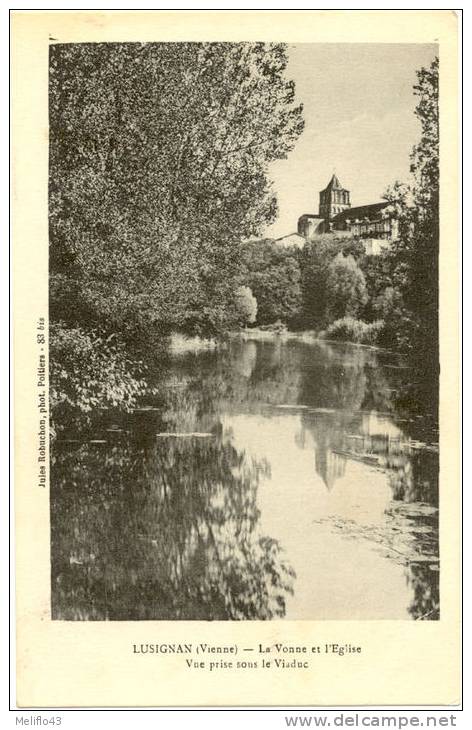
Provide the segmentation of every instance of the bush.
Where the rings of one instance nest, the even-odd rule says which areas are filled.
[[[290,325],[296,322],[299,317],[302,305],[301,278],[300,268],[298,260],[298,249],[290,248],[284,248],[270,240],[247,242],[242,248],[242,264],[241,283],[245,284],[250,287],[257,300],[257,325],[266,325],[280,320]]]
[[[302,323],[305,328],[322,328],[326,324],[327,288],[328,269],[332,261],[343,249],[346,244],[346,239],[333,237],[330,233],[307,243],[298,253],[299,264],[301,273],[302,308]]]
[[[256,298],[254,297],[250,288],[246,286],[239,286],[235,292],[235,305],[238,322],[241,324],[250,324],[255,322],[258,308]]]
[[[327,339],[346,341],[365,344],[375,344],[384,326],[384,322],[380,320],[370,323],[365,322],[351,317],[345,317],[337,320],[328,327],[324,334]]]
[[[374,314],[383,319],[386,320],[392,319],[401,315],[404,309],[404,306],[401,294],[398,290],[391,286],[387,286],[376,298],[372,300],[371,307]]]
[[[88,333],[79,328],[67,328],[62,322],[50,325],[49,337],[51,426],[54,432],[60,428],[58,421],[70,420],[76,415],[90,413],[93,409],[114,407],[129,410],[135,406],[137,398],[147,392],[147,385],[141,374],[143,367],[140,363],[131,361],[126,358],[123,347],[92,333]]]
[[[263,331],[272,332],[277,334],[281,334],[286,333],[288,329],[285,323],[284,324],[280,319],[275,322],[267,325],[262,325],[258,328]]]
[[[326,286],[327,312],[328,321],[336,320],[343,317],[355,317],[367,302],[368,297],[365,278],[363,273],[352,256],[345,256],[340,252],[329,266]]]

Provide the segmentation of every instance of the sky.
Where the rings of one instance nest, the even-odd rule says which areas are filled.
[[[289,61],[285,75],[295,81],[297,100],[304,105],[305,129],[287,159],[273,162],[268,171],[280,204],[278,220],[265,230],[265,235],[276,238],[296,231],[298,217],[304,213],[318,213],[318,194],[327,184],[335,170],[342,186],[351,191],[351,206],[379,202],[386,188],[396,180],[408,181],[411,148],[418,140],[421,126],[413,113],[417,102],[412,88],[416,81],[416,70],[429,64],[438,51],[434,44],[359,44],[295,44],[289,46]]]

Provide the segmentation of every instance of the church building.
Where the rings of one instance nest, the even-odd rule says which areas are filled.
[[[342,187],[337,176],[334,173],[326,188],[319,193],[319,211],[318,215],[310,213],[303,214],[298,220],[298,236],[309,240],[323,234],[330,233],[351,237],[358,237],[364,239],[366,253],[375,254],[379,253],[388,246],[390,241],[398,237],[398,226],[396,218],[393,216],[390,204],[386,201],[351,208],[350,191]]]

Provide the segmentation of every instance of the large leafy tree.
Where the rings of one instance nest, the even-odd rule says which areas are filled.
[[[355,317],[365,305],[368,298],[365,278],[363,273],[352,256],[345,256],[340,252],[329,266],[327,282],[327,317],[330,322],[346,316]]]
[[[438,354],[439,342],[438,338],[439,254],[439,77],[439,62],[437,57],[428,68],[422,68],[418,73],[418,84],[413,88],[418,98],[416,114],[421,124],[421,137],[419,142],[413,149],[411,157],[411,169],[415,177],[413,192],[414,203],[413,212],[413,225],[407,238],[408,246],[411,253],[411,267],[406,296],[406,300],[410,307],[417,314],[419,343],[422,350],[436,370],[438,366]]]
[[[193,43],[52,45],[50,59],[50,262],[52,278],[51,315],[94,324],[133,339],[150,328],[208,330],[223,328],[231,314],[235,277],[239,267],[238,241],[256,234],[276,216],[276,200],[266,173],[270,161],[285,157],[302,130],[301,107],[294,104],[294,83],[285,79],[286,51],[282,44],[244,43]]]
[[[299,259],[301,274],[301,284],[303,304],[303,322],[305,327],[318,329],[323,327],[327,324],[326,319],[329,268],[336,255],[343,251],[347,244],[346,239],[334,238],[328,234],[313,241],[308,242],[300,252]]]
[[[415,112],[421,126],[421,135],[411,154],[411,171],[413,175],[413,184],[409,186],[397,183],[387,191],[386,196],[399,219],[400,236],[385,259],[384,273],[387,277],[386,285],[393,288],[392,294],[397,302],[396,311],[398,316],[386,318],[391,329],[396,331],[394,339],[416,359],[423,373],[423,379],[433,385],[431,392],[437,393],[437,381],[439,370],[438,304],[439,290],[439,105],[439,63],[436,57],[428,68],[422,68],[417,73],[417,83],[413,88],[418,100]]]
[[[258,304],[257,323],[264,325],[273,323],[279,320],[288,324],[295,324],[300,314],[302,303],[301,280],[301,273],[296,249],[282,247],[270,239],[247,242],[242,248],[242,269],[241,280],[250,286]]]

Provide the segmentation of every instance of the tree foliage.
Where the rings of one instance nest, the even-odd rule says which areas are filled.
[[[399,219],[400,237],[394,244],[386,261],[390,266],[390,284],[393,288],[391,299],[391,313],[385,322],[390,328],[392,338],[401,348],[409,350],[421,365],[422,369],[427,368],[433,381],[437,381],[439,369],[439,343],[438,320],[439,283],[439,62],[436,57],[428,68],[422,68],[417,73],[417,83],[413,88],[418,100],[415,113],[421,125],[421,136],[411,155],[411,171],[414,177],[413,186],[396,183],[387,193],[387,198],[394,206]],[[376,298],[376,306],[385,305]]]
[[[130,339],[151,327],[165,329],[216,330],[225,326],[238,268],[238,241],[256,234],[275,218],[276,200],[267,176],[268,163],[286,156],[303,128],[301,108],[294,103],[294,83],[284,78],[287,57],[284,45],[256,43],[99,43],[50,46],[50,267],[58,296],[50,301],[53,318],[61,307],[73,322],[90,321],[106,330],[121,331]]]
[[[369,323],[347,316],[332,322],[328,327],[325,334],[326,338],[332,340],[340,340],[346,342],[352,342],[366,344],[376,344],[380,334],[384,326],[384,322],[379,320]]]
[[[331,322],[347,316],[355,317],[365,305],[368,298],[364,274],[351,255],[346,257],[340,252],[329,266],[327,281],[327,316]]]
[[[254,297],[250,288],[246,286],[241,286],[236,289],[235,296],[235,303],[238,320],[241,324],[250,324],[254,323],[256,319],[258,306],[256,298]]]
[[[95,333],[86,332],[79,328],[68,328],[59,323],[51,323],[49,332],[50,384],[50,403],[53,431],[57,431],[60,425],[56,418],[57,412],[65,413],[69,422],[77,416],[86,416],[97,409],[110,408],[131,409],[148,388],[144,376],[144,367],[141,363],[130,362],[122,345],[115,343],[113,336],[105,340]]]
[[[262,325],[271,324],[278,321],[288,324],[295,324],[300,314],[302,303],[301,280],[300,268],[296,249],[282,247],[273,241],[267,239],[246,243],[242,250],[242,267],[241,280],[249,286],[257,299],[258,309],[257,322]]]
[[[421,350],[429,355],[428,360],[438,367],[439,349],[438,323],[439,285],[439,95],[439,62],[437,57],[432,63],[429,69],[423,68],[418,72],[418,82],[414,89],[419,100],[416,109],[416,114],[421,124],[421,137],[419,143],[414,147],[411,157],[411,169],[415,177],[413,192],[414,203],[413,214],[413,223],[407,242],[410,254],[410,273],[405,295],[406,303],[414,311],[418,325],[415,336],[420,338],[419,344]]]
[[[327,302],[327,286],[329,267],[336,255],[343,250],[347,243],[346,239],[336,238],[330,235],[325,235],[307,243],[299,254],[299,260],[301,272],[301,283],[303,302],[303,310],[302,317],[304,326],[308,328],[323,328],[326,324]]]
[[[263,533],[257,502],[258,484],[268,467],[266,463],[238,451],[217,417],[206,410],[218,391],[214,388],[206,394],[206,403],[201,402],[193,385],[177,394],[178,402],[163,412],[163,419],[150,432],[141,426],[138,437],[100,445],[87,442],[74,449],[58,449],[53,458],[51,483],[52,613],[56,620],[267,620],[284,617],[287,597],[292,593],[295,574],[278,543]],[[155,430],[176,429],[191,413],[204,414],[212,420],[212,438],[156,439]]]

